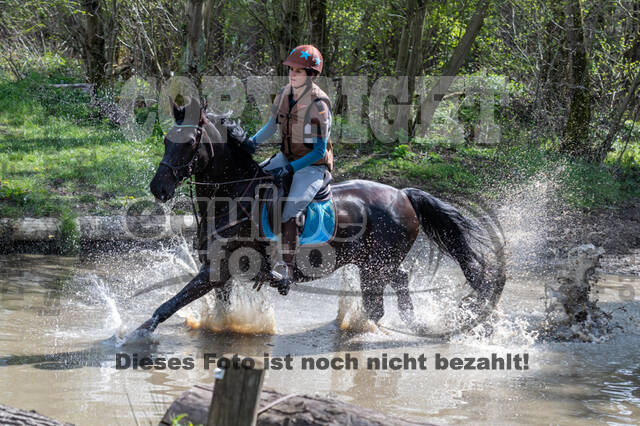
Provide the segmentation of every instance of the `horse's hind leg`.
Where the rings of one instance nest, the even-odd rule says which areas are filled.
[[[415,317],[413,304],[411,298],[409,288],[409,277],[407,273],[399,269],[393,271],[385,270],[372,273],[361,271],[361,286],[363,301],[363,305],[368,316],[372,321],[377,322],[381,319],[384,314],[384,288],[389,283],[396,293],[397,297],[397,304],[400,317],[409,324],[413,323]]]
[[[414,307],[412,302],[408,285],[409,283],[409,277],[407,272],[398,269],[393,275],[390,281],[391,287],[395,290],[397,298],[397,304],[400,317],[406,322],[410,324],[414,322],[415,316],[414,311]]]
[[[363,306],[369,319],[376,323],[381,319],[384,314],[384,289],[386,285],[386,282],[380,278],[380,277],[361,270],[361,277],[360,281],[363,301]]]

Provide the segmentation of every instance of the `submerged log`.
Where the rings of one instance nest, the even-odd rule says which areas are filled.
[[[381,425],[393,425],[406,426],[427,424],[402,420],[394,416],[388,416],[370,409],[360,407],[333,399],[316,397],[305,395],[285,395],[269,389],[263,389],[260,401],[257,419],[257,425],[263,426],[296,425]],[[173,419],[185,414],[180,420],[180,424],[207,424],[208,413],[213,393],[213,386],[195,385],[174,401],[160,422],[161,426],[172,425]]]
[[[49,241],[60,237],[60,220],[53,218],[32,218],[14,219],[0,218],[0,235],[4,241]]]
[[[27,411],[3,405],[0,404],[0,424],[12,426],[12,425],[43,426],[73,426],[68,423],[62,423],[55,420],[39,414],[33,410]]]

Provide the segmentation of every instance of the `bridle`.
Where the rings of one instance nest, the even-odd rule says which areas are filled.
[[[196,145],[194,153],[189,161],[184,164],[177,166],[171,164],[163,160],[159,163],[170,169],[172,176],[176,179],[178,186],[187,179],[189,186],[189,193],[193,211],[198,231],[200,228],[200,223],[193,194],[195,185],[210,186],[214,188],[213,192],[209,198],[214,198],[216,193],[220,186],[234,184],[242,182],[248,182],[240,196],[241,198],[245,196],[250,187],[252,182],[267,179],[273,179],[273,176],[258,176],[259,168],[252,178],[221,182],[197,182],[193,179],[194,165],[198,161],[200,149],[202,144],[202,138],[205,131],[204,126],[205,124],[202,119],[197,125],[187,124],[174,124],[175,127],[184,128],[196,128]],[[242,205],[240,206],[245,213],[246,217],[228,224],[215,232],[218,232],[248,220],[251,216]],[[181,176],[181,172],[187,168],[187,172]],[[214,153],[212,148],[211,157],[213,159]]]
[[[179,186],[185,179],[190,178],[193,172],[193,165],[197,162],[202,141],[202,138],[204,131],[203,127],[199,122],[198,125],[180,124],[175,124],[174,127],[185,128],[197,128],[196,137],[196,147],[194,153],[189,161],[182,165],[176,166],[169,163],[163,160],[159,163],[169,168],[173,177],[175,178]],[[180,172],[185,169],[187,169],[187,173],[180,177]]]

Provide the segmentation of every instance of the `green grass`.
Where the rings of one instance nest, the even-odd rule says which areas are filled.
[[[439,194],[479,195],[485,198],[499,200],[505,189],[525,183],[533,179],[547,179],[555,184],[559,200],[575,207],[594,208],[615,206],[632,199],[640,198],[640,169],[635,166],[625,168],[623,173],[616,173],[610,165],[602,167],[561,155],[551,149],[533,146],[503,144],[485,147],[462,145],[417,143],[413,141],[407,145],[387,145],[379,143],[355,146],[345,145],[336,147],[336,166],[339,176],[346,178],[353,177],[381,180],[399,186],[417,186]]]
[[[88,94],[78,90],[50,88],[49,84],[81,81],[78,67],[58,63],[49,72],[32,74],[17,83],[0,76],[0,217],[51,216],[63,218],[66,250],[73,253],[75,236],[71,218],[83,214],[118,214],[134,199],[151,199],[148,186],[162,155],[162,139],[160,133],[143,141],[128,141],[119,130],[103,118],[99,110],[90,106]],[[621,156],[623,145],[619,142],[603,168],[554,153],[552,140],[529,141],[535,129],[526,130],[512,125],[503,125],[501,143],[494,146],[476,146],[462,143],[452,144],[439,139],[416,138],[403,145],[387,144],[370,139],[366,127],[348,124],[336,116],[333,133],[368,141],[360,144],[335,142],[335,177],[337,181],[355,178],[378,180],[400,187],[416,186],[441,195],[452,194],[476,195],[499,200],[505,188],[524,183],[533,178],[543,176],[557,184],[559,198],[573,206],[590,208],[619,205],[627,200],[640,197],[640,144],[637,130],[627,132],[632,138]],[[247,109],[243,115],[244,125],[250,133],[262,126],[256,111]],[[278,150],[275,144],[268,149],[261,148],[259,158]]]
[[[120,131],[101,118],[99,111],[89,105],[88,95],[79,90],[50,88],[49,83],[71,80],[60,75],[48,76],[34,74],[20,82],[0,81],[0,216],[10,217],[27,216],[62,216],[70,211],[91,214],[107,214],[134,198],[149,196],[148,185],[162,154],[161,140],[155,137],[142,141],[125,140]]]

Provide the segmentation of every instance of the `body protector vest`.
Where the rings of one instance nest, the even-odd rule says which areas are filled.
[[[292,104],[293,94],[291,85],[287,84],[276,97],[273,107],[273,112],[281,138],[281,151],[288,161],[295,161],[312,151],[316,138],[327,138],[326,152],[323,158],[314,163],[314,165],[325,165],[330,172],[333,168],[333,151],[329,135],[331,123],[330,102],[327,95],[313,82],[303,93],[296,102]]]

